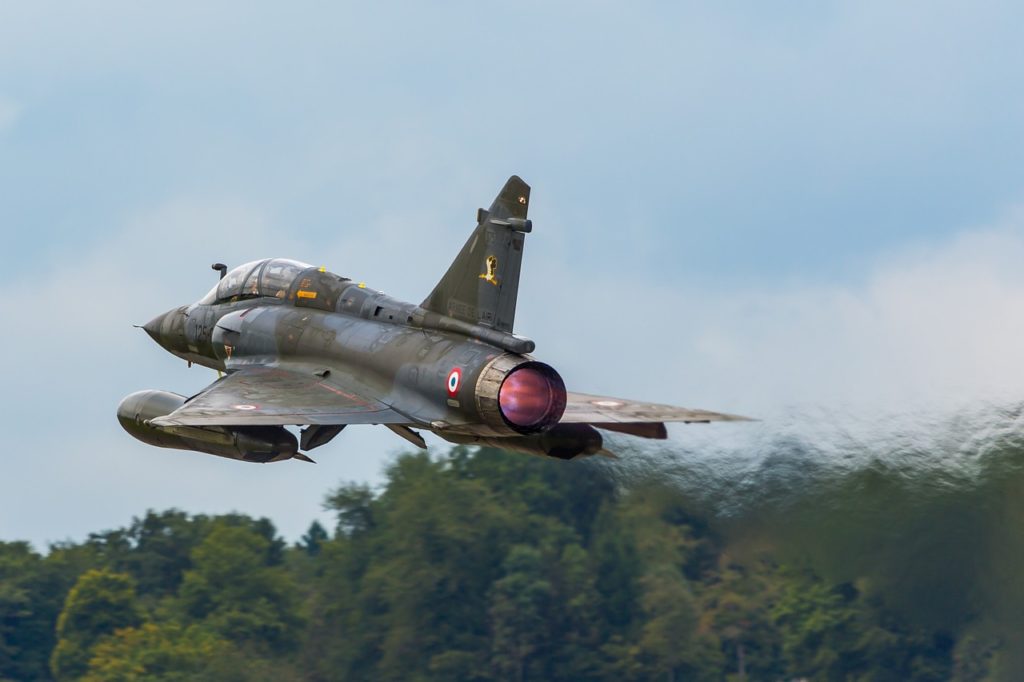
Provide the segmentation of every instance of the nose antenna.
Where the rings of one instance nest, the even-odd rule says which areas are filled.
[[[211,265],[211,269],[218,271],[220,274],[220,279],[223,279],[225,277],[227,270],[227,266],[222,263],[215,263]]]

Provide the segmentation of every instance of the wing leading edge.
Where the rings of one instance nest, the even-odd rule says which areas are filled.
[[[153,424],[159,426],[187,425],[191,426],[302,425],[409,424],[411,420],[379,400],[370,396],[368,388],[347,385],[330,373],[308,372],[290,368],[251,367],[238,370],[218,380],[190,399],[181,407],[168,415],[153,420]]]
[[[415,422],[378,399],[370,396],[372,389],[358,385],[347,375],[342,382],[332,374],[291,367],[247,367],[221,378],[191,398],[181,407],[167,415],[151,421],[158,426],[357,425],[365,424],[410,425]],[[742,416],[611,397],[569,392],[561,423],[589,424],[595,427],[646,438],[663,439],[667,436],[664,422],[705,423],[716,421],[752,421]]]

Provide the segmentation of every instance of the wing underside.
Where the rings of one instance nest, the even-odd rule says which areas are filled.
[[[153,420],[153,424],[162,426],[181,425],[199,426],[204,425],[234,426],[257,425],[294,425],[409,424],[410,420],[370,394],[369,388],[337,380],[334,375],[280,367],[251,367],[235,371],[223,377],[190,399],[181,407],[168,415]]]
[[[704,423],[719,421],[751,421],[742,416],[611,397],[569,392],[567,396],[567,406],[559,423],[585,423],[596,427],[641,437],[663,439],[667,437],[665,422]]]

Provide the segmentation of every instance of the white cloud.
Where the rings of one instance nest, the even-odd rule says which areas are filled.
[[[1024,273],[1018,264],[1024,260],[1024,211],[1014,211],[997,226],[969,231],[940,244],[890,255],[880,260],[858,285],[787,286],[743,291],[672,290],[625,273],[565,272],[558,254],[548,254],[525,280],[526,298],[535,303],[523,311],[524,333],[539,337],[541,354],[558,364],[581,390],[630,392],[638,397],[697,404],[710,408],[763,414],[785,405],[816,403],[902,408],[1016,396],[1024,385]]]

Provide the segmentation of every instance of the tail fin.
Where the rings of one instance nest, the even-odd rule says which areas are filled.
[[[529,204],[530,188],[519,176],[511,176],[488,210],[478,210],[478,225],[444,276],[420,307],[467,322],[511,333],[513,327],[525,233],[532,231],[532,223],[526,219]]]

